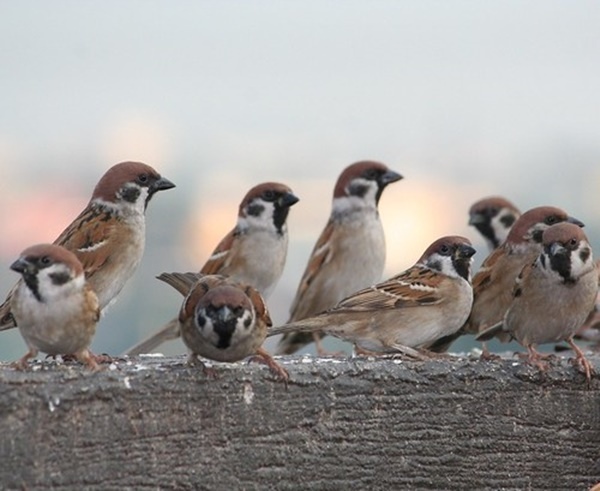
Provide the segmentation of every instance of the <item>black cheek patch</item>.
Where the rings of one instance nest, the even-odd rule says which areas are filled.
[[[135,203],[139,197],[141,192],[139,188],[135,186],[128,186],[121,190],[121,198],[126,201],[131,203]]]
[[[535,229],[532,233],[532,237],[533,241],[537,243],[541,243],[542,242],[543,230]]]
[[[587,248],[582,249],[579,254],[581,261],[585,263],[589,259],[591,254],[591,250],[590,249],[586,247]]]
[[[206,324],[206,320],[203,314],[199,314],[198,316],[197,314],[196,320],[197,324],[201,329],[204,328],[205,324]]]
[[[249,328],[251,326],[252,320],[249,316],[246,320],[245,318],[244,324],[245,328]]]
[[[516,216],[510,214],[509,215],[505,215],[500,218],[500,223],[501,223],[507,227],[511,227],[516,220]]]
[[[350,184],[348,191],[350,195],[355,196],[361,197],[361,198],[365,196],[369,189],[369,186],[362,184],[352,184],[351,186]]]
[[[68,273],[64,272],[59,272],[61,273],[51,273],[49,276],[52,281],[53,285],[62,285],[66,283],[70,280],[70,276]]]
[[[253,216],[259,216],[264,212],[265,208],[263,205],[256,203],[252,204],[247,207],[247,211],[248,215]]]

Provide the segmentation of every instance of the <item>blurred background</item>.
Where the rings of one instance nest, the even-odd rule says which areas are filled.
[[[147,247],[141,267],[101,323],[92,350],[116,355],[176,315],[182,297],[153,277],[163,271],[198,270],[222,236],[234,225],[239,201],[250,187],[267,179],[287,183],[302,200],[289,213],[290,243],[286,271],[269,303],[275,323],[285,323],[289,306],[311,249],[328,217],[334,181],[344,167],[360,159],[380,160],[406,177],[385,190],[380,206],[388,244],[386,277],[411,266],[433,240],[449,233],[469,236],[478,249],[477,266],[487,254],[485,243],[467,223],[467,210],[474,201],[491,194],[505,195],[523,210],[545,204],[560,206],[586,223],[586,230],[600,255],[600,3],[589,1],[334,1],[156,1],[0,0],[0,296],[4,297],[17,278],[8,268],[23,248],[37,242],[52,242],[85,206],[98,179],[111,165],[124,160],[143,160],[178,185],[176,189],[156,195],[147,211]],[[26,352],[21,336],[15,331],[1,333],[0,360],[13,360]],[[469,337],[454,345],[452,351],[469,350],[475,343]],[[164,348],[164,353],[184,353],[183,345],[175,341]]]

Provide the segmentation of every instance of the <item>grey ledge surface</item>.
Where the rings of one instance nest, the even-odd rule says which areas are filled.
[[[514,358],[486,362],[467,357],[421,362],[366,358],[339,359],[294,357],[279,360],[291,374],[288,386],[275,380],[267,368],[257,364],[213,364],[219,377],[209,380],[200,369],[186,366],[186,358],[143,357],[117,361],[102,372],[92,373],[78,365],[48,361],[35,363],[29,371],[19,372],[0,364],[0,481],[2,489],[290,489],[436,489],[549,489],[586,490],[600,480],[600,378],[595,378],[589,388],[584,377],[565,359],[556,360],[546,374]],[[600,357],[589,358],[600,373]]]

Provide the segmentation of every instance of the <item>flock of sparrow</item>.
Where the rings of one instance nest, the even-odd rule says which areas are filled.
[[[379,162],[361,161],[344,168],[335,185],[331,215],[313,250],[294,299],[288,324],[273,328],[265,301],[282,274],[288,248],[287,215],[298,199],[286,185],[269,181],[251,188],[240,203],[236,226],[223,238],[199,273],[164,273],[157,277],[179,291],[184,298],[178,315],[148,339],[129,350],[129,356],[149,352],[166,340],[181,337],[190,353],[190,362],[210,370],[198,357],[231,363],[249,357],[265,362],[278,377],[287,381],[288,373],[262,346],[267,336],[282,334],[276,354],[290,354],[314,340],[321,354],[320,340],[327,333],[352,343],[359,354],[401,354],[421,360],[445,351],[462,334],[474,334],[482,342],[497,336],[502,340],[515,339],[528,350],[527,360],[542,370],[548,369],[547,356],[536,350],[538,344],[566,341],[576,355],[572,362],[591,380],[593,368],[573,339],[593,331],[600,320],[596,307],[599,283],[599,266],[593,260],[591,247],[579,221],[557,207],[543,206],[521,213],[512,203],[500,197],[485,198],[471,206],[470,221],[488,241],[491,252],[471,279],[473,248],[467,237],[445,236],[430,244],[413,267],[380,283],[385,261],[385,238],[377,207],[384,188],[403,177]],[[10,268],[22,276],[0,307],[0,331],[17,326],[29,350],[14,366],[22,370],[39,351],[52,355],[72,356],[95,370],[102,358],[88,350],[101,314],[115,299],[139,265],[145,246],[145,209],[155,193],[175,186],[146,163],[124,162],[111,167],[98,182],[87,206],[52,244],[39,244],[26,248]],[[491,356],[484,346],[483,356]]]

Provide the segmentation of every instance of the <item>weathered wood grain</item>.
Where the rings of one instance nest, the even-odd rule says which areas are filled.
[[[78,366],[47,362],[28,372],[19,372],[0,366],[0,474],[2,489],[301,489],[320,490],[343,489],[551,489],[584,490],[600,480],[600,379],[595,379],[588,390],[584,378],[565,361],[556,362],[546,375],[513,359],[487,363],[465,358],[424,362],[364,359],[334,360],[296,358],[283,361],[291,376],[289,387],[274,381],[266,368],[256,364],[218,365],[219,379],[207,379],[201,370],[185,366],[184,358],[144,359],[116,363],[112,370],[92,374]],[[599,357],[591,361],[600,369]]]

